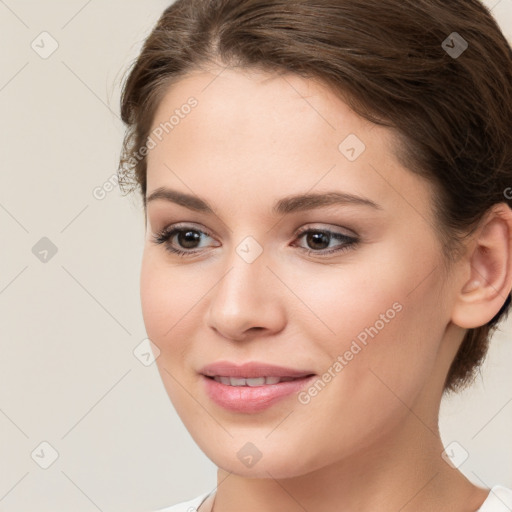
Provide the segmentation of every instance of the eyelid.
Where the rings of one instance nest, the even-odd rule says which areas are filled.
[[[358,238],[357,234],[351,230],[338,226],[335,228],[350,231],[350,234],[342,232],[335,231],[330,227],[326,227],[323,225],[317,226],[318,223],[313,223],[313,225],[309,225],[303,226],[297,230],[293,236],[297,237],[309,231],[322,231],[345,236],[348,238]],[[212,238],[216,238],[208,229],[201,227],[197,227],[192,223],[182,222],[184,223],[179,223],[171,224],[157,231],[157,235],[168,233],[181,230],[187,230],[200,232]]]
[[[293,242],[312,232],[315,233],[321,232],[328,233],[332,239],[342,242],[341,244],[330,249],[315,250],[299,246],[300,250],[305,252],[309,255],[320,258],[335,255],[340,255],[360,242],[360,237],[351,230],[352,234],[350,235],[330,228],[320,227],[313,225],[307,225],[302,227],[294,233]],[[211,238],[216,239],[207,229],[197,227],[192,223],[183,222],[169,225],[158,232],[151,237],[154,243],[166,245],[165,249],[169,252],[179,256],[192,258],[203,251],[205,248],[187,249],[172,248],[170,241],[177,233],[187,231],[194,231],[206,235]],[[348,229],[338,226],[336,227],[339,229]],[[297,245],[291,244],[294,248]]]
[[[360,237],[357,235],[349,235],[332,229],[328,229],[308,226],[310,227],[301,228],[295,235],[295,240],[304,239],[305,236],[310,233],[328,233],[332,240],[336,240],[342,243],[330,249],[315,250],[304,247],[298,247],[309,256],[312,256],[316,258],[325,258],[333,256],[339,256],[353,248],[360,243]]]
[[[184,231],[194,231],[206,235],[211,238],[215,240],[215,236],[208,230],[202,227],[197,227],[192,223],[175,223],[165,227],[159,230],[153,234],[152,238],[154,241],[164,237],[172,238],[177,232]],[[192,253],[195,250],[191,250],[186,252]]]
[[[308,231],[323,231],[335,234],[346,236],[348,238],[358,238],[357,233],[345,227],[328,225],[324,225],[316,223],[314,223],[302,227],[297,230],[295,237]],[[342,230],[344,231],[337,231]]]
[[[157,231],[159,234],[164,233],[169,233],[173,231],[185,231],[187,230],[200,232],[205,234],[213,238],[215,238],[211,231],[199,225],[192,222],[181,222],[177,223],[170,224]]]

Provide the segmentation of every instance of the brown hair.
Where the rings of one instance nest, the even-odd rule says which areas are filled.
[[[168,88],[188,73],[210,63],[246,68],[257,68],[276,73],[289,72],[320,81],[338,93],[357,114],[374,123],[390,128],[397,139],[397,156],[406,167],[429,180],[437,191],[434,208],[447,261],[461,250],[463,238],[474,229],[490,207],[499,202],[510,202],[505,191],[512,183],[512,50],[489,10],[477,0],[268,0],[178,0],[165,10],[146,41],[124,84],[121,101],[121,116],[127,127],[118,173],[121,189],[130,192],[139,187],[146,208],[146,153],[145,148],[155,111]],[[500,320],[509,313],[510,294],[498,313],[488,324],[467,331],[446,378],[445,391],[461,390],[471,382],[486,354],[490,337]]]

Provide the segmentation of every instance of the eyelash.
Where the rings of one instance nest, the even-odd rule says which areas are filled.
[[[302,238],[308,234],[319,233],[326,234],[332,239],[344,241],[344,244],[333,249],[325,250],[315,250],[299,247],[309,255],[320,256],[327,256],[336,253],[342,253],[352,248],[359,242],[358,238],[331,231],[326,229],[319,229],[305,228],[296,233],[296,239]],[[209,232],[188,226],[180,226],[176,225],[165,228],[151,237],[153,242],[158,245],[165,244],[165,249],[171,253],[183,257],[193,256],[200,251],[200,249],[192,250],[183,250],[172,247],[169,242],[174,235],[185,232],[190,232],[201,233],[213,238]]]

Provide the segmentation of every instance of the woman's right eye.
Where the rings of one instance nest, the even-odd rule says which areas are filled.
[[[181,256],[192,255],[199,251],[196,250],[203,248],[197,246],[197,243],[201,241],[201,235],[206,235],[207,237],[211,237],[207,232],[191,227],[175,227],[165,228],[152,237],[155,244],[164,244],[166,250],[174,254]],[[174,244],[177,243],[178,247]]]

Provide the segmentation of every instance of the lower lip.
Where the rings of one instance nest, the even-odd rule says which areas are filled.
[[[245,413],[256,413],[265,410],[280,400],[294,393],[298,393],[312,381],[315,377],[314,375],[280,383],[253,387],[247,386],[232,386],[223,384],[203,375],[201,376],[205,384],[207,396],[217,404],[222,407],[231,411]]]

